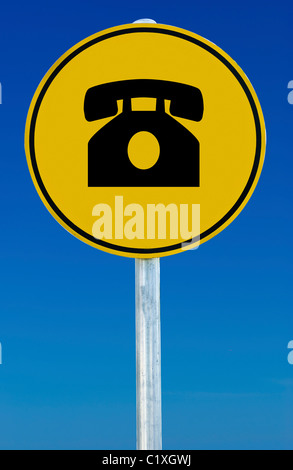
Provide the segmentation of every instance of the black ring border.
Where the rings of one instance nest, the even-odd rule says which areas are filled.
[[[204,239],[224,224],[234,214],[244,201],[251,188],[256,177],[260,161],[261,149],[261,129],[259,117],[255,102],[247,85],[239,73],[228,60],[210,46],[195,38],[179,32],[162,28],[144,27],[132,27],[108,33],[88,41],[68,55],[53,71],[43,86],[36,101],[31,117],[29,135],[29,145],[31,162],[35,177],[41,191],[49,205],[62,221],[75,232],[96,245],[99,245],[109,249],[127,253],[140,254],[151,254],[162,253],[179,249],[187,243],[191,243],[200,240]],[[42,101],[47,90],[54,79],[66,64],[72,60],[77,55],[98,42],[117,36],[136,32],[137,33],[147,32],[171,35],[191,42],[206,50],[218,59],[231,71],[242,87],[250,104],[254,117],[256,132],[256,148],[254,162],[251,173],[244,189],[239,198],[232,208],[215,224],[207,230],[198,236],[184,242],[165,247],[148,249],[123,247],[97,239],[82,230],[69,220],[59,209],[49,195],[42,180],[37,166],[34,143],[34,137],[37,115]]]

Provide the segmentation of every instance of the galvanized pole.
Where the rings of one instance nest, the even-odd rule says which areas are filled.
[[[135,259],[135,285],[136,307],[136,392],[137,450],[162,450],[162,444],[161,392],[161,346],[160,323],[160,258],[154,258],[150,259]]]
[[[149,259],[135,259],[135,290],[136,312],[136,434],[136,446],[137,450],[162,450],[161,383],[161,345],[160,322],[160,258],[151,258]],[[151,19],[146,18],[135,21],[134,23],[157,23]]]

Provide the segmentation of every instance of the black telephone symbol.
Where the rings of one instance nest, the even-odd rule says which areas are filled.
[[[165,112],[164,100],[171,100],[170,107],[170,115],[197,121],[202,120],[203,110],[203,99],[200,90],[192,86],[163,80],[135,79],[102,84],[88,89],[85,96],[84,107],[85,116],[88,121],[92,121],[116,115],[118,111],[117,100],[123,99],[123,110],[95,134],[88,143],[88,187],[95,187],[101,186],[108,187],[122,186],[135,187],[152,187],[156,186],[169,187],[189,186],[194,187],[199,187],[199,143],[195,136],[176,120]],[[150,168],[142,170],[133,165],[130,160],[127,151],[129,142],[134,135],[142,130],[153,134],[159,143],[160,153],[157,162]],[[156,98],[156,111],[131,111],[131,98],[150,97]]]

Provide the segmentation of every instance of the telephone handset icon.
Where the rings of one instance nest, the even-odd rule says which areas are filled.
[[[123,100],[123,111],[100,129],[90,140],[88,144],[88,187],[95,187],[99,186],[112,187],[119,186],[138,187],[177,187],[183,186],[199,187],[199,143],[195,136],[176,120],[166,113],[164,100],[170,100],[170,115],[197,121],[201,121],[203,113],[203,98],[199,89],[189,85],[169,81],[145,79],[138,79],[113,82],[95,86],[87,90],[84,103],[85,117],[89,122],[116,115],[118,111],[117,100]],[[145,169],[138,168],[132,164],[128,154],[128,145],[132,137],[142,131],[149,132],[157,139],[160,148],[159,157],[156,162],[151,168]],[[131,111],[131,99],[140,97],[147,98],[156,98],[156,111]]]

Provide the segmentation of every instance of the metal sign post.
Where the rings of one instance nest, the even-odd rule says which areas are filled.
[[[162,424],[161,401],[161,344],[160,321],[160,258],[151,258],[149,259],[135,259],[135,292],[136,314],[136,430],[137,434],[136,441],[136,446],[137,450],[162,450]],[[153,19],[140,19],[133,23],[156,23]]]
[[[161,392],[161,350],[160,327],[160,258],[152,258],[150,259],[135,259],[135,286],[136,308],[136,385],[137,439],[137,450],[162,450],[162,444]]]

